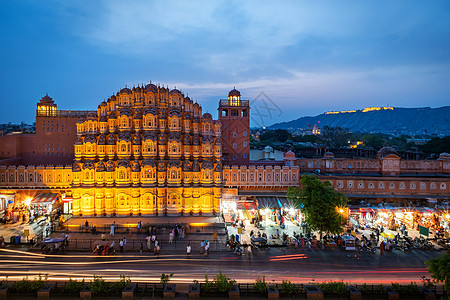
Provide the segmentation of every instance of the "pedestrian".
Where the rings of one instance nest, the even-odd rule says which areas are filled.
[[[67,232],[65,235],[65,244],[67,248],[69,244],[69,242],[70,236]]]
[[[189,242],[187,245],[186,252],[187,250],[187,258],[190,258],[191,256],[191,247]]]
[[[205,251],[204,255],[207,256],[208,256],[208,253],[210,245],[208,241],[206,241],[205,244]]]
[[[140,243],[140,254],[142,257],[143,253],[143,243]]]
[[[204,254],[205,250],[205,242],[203,239],[200,244],[201,246],[200,254]]]
[[[146,238],[147,250],[149,250],[150,252],[151,248],[151,237],[148,235]]]
[[[116,225],[115,220],[111,226],[110,233],[111,236],[114,236],[115,232],[115,227]]]
[[[382,241],[379,246],[380,248],[380,255],[384,255],[384,242]]]
[[[102,241],[105,241],[105,234],[103,233],[102,232],[101,237]]]
[[[123,242],[124,250],[125,252],[125,248],[127,243],[127,239],[125,238],[123,238]]]
[[[155,250],[155,255],[159,254],[160,248],[160,246],[158,240],[155,240],[155,248],[154,252]]]
[[[169,244],[172,244],[173,240],[173,231],[169,233]]]
[[[87,231],[89,227],[89,223],[87,219],[85,222],[85,228]]]
[[[248,257],[250,260],[252,253],[252,248],[251,244],[248,244],[247,251]]]
[[[120,252],[123,253],[124,251],[124,244],[122,238],[119,243]]]

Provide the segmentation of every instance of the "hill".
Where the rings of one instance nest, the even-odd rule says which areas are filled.
[[[309,116],[304,117],[294,120],[275,124],[269,127],[271,129],[282,129],[297,130],[306,129],[308,125],[312,126],[316,124],[323,128],[324,126],[348,128],[351,132],[360,132],[408,134],[421,134],[425,133],[432,134],[443,134],[448,135],[450,132],[450,106],[435,108],[426,107],[422,108],[407,108],[385,107],[366,108],[361,110],[327,112],[313,117]]]

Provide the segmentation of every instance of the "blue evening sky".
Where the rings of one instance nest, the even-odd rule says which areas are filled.
[[[450,104],[450,1],[198,1],[30,1],[2,0],[0,12],[0,80],[1,98],[0,123],[13,122],[34,122],[36,102],[48,92],[61,109],[96,109],[99,103],[126,85],[130,87],[150,81],[179,88],[215,116],[219,99],[224,98],[235,85],[241,92],[244,98],[254,100],[262,91],[271,101],[264,96],[257,98],[254,107],[268,105],[275,110],[266,111],[262,126],[326,111],[356,109],[368,106],[436,107]]]

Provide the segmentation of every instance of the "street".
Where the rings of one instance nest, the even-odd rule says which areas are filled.
[[[122,253],[107,257],[95,256],[85,252],[70,252],[64,255],[54,256],[45,256],[38,253],[32,253],[11,249],[0,249],[0,279],[19,280],[26,276],[32,277],[39,274],[48,275],[49,280],[68,280],[70,276],[74,279],[86,278],[88,282],[95,274],[111,280],[118,279],[120,275],[130,276],[132,281],[158,281],[162,273],[175,273],[171,281],[190,283],[194,280],[203,281],[206,273],[211,278],[220,271],[238,282],[254,282],[258,276],[265,276],[267,281],[281,282],[284,278],[299,283],[306,283],[313,280],[320,281],[340,280],[353,283],[389,283],[393,282],[406,283],[413,281],[420,282],[421,276],[428,276],[424,263],[428,259],[440,256],[444,251],[429,251],[415,250],[409,253],[397,252],[380,255],[378,251],[374,254],[360,254],[355,251],[323,251],[319,250],[303,251],[298,248],[272,247],[252,252],[252,256],[234,254],[230,251],[224,251],[212,252],[206,257],[195,251],[189,259],[183,251],[170,251],[162,249],[160,255],[156,256],[152,253],[146,252],[141,256],[136,252]]]

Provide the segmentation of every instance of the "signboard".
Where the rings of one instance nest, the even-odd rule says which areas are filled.
[[[29,235],[29,229],[25,229],[24,232],[24,236],[28,237]]]
[[[242,228],[238,228],[238,234],[242,234]]]
[[[425,227],[419,225],[419,232],[420,234],[428,237],[429,235],[429,228]]]

